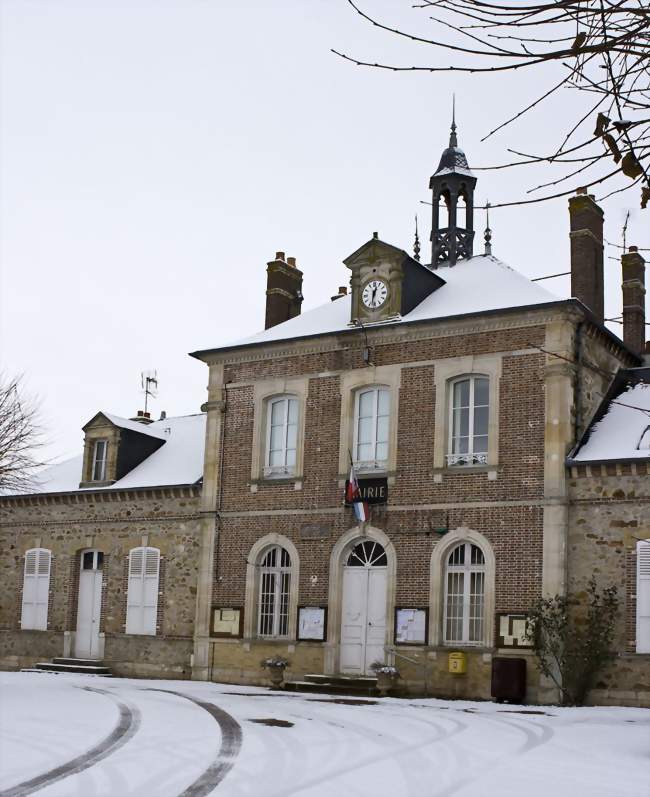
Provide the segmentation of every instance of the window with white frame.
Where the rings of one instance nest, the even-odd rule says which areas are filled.
[[[480,644],[484,639],[485,571],[485,558],[481,549],[473,543],[463,542],[453,548],[447,559],[444,580],[445,588],[443,625],[445,642],[459,644]]]
[[[355,396],[353,456],[357,469],[361,471],[385,470],[387,466],[389,449],[390,401],[390,390],[386,387],[378,386],[359,390]]]
[[[650,539],[638,541],[637,546],[637,574],[636,597],[636,653],[650,653]]]
[[[489,378],[484,376],[473,375],[454,380],[451,384],[449,434],[449,447],[447,457],[447,465],[462,465],[487,464],[488,460],[489,391]]]
[[[160,565],[160,550],[153,547],[139,547],[131,550],[129,554],[126,625],[126,634],[156,635]]]
[[[107,440],[97,440],[94,444],[93,452],[92,473],[92,481],[104,481],[106,478],[106,474],[107,454],[108,444]]]
[[[295,473],[296,464],[298,426],[298,401],[296,397],[290,396],[280,396],[270,399],[267,403],[266,456],[265,454],[264,476],[273,477],[290,476]]]
[[[29,549],[25,554],[21,620],[21,630],[47,630],[47,624],[51,562],[51,551],[44,548]]]
[[[291,582],[291,560],[288,552],[282,546],[274,546],[263,553],[259,567],[258,629],[258,636],[263,637],[285,637],[289,635],[289,602]]]

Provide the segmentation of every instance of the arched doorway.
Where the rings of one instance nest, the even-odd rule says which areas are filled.
[[[103,561],[104,557],[103,552],[96,550],[83,550],[81,554],[77,611],[77,623],[75,641],[75,655],[79,658],[96,659],[101,657],[100,644],[100,626]]]
[[[376,661],[383,662],[385,657],[388,561],[385,549],[380,543],[373,540],[366,539],[357,542],[350,550],[343,567],[340,651],[340,669],[344,674],[371,674],[371,664]]]

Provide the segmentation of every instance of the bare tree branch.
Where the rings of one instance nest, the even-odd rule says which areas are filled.
[[[575,169],[528,191],[554,185],[564,185],[578,174],[584,174],[592,186],[619,174],[629,182],[605,196],[640,186],[641,208],[650,203],[650,149],[642,143],[647,139],[650,104],[650,7],[642,0],[571,0],[522,4],[517,0],[422,0],[413,8],[435,12],[427,21],[434,26],[432,36],[415,34],[383,23],[361,8],[358,0],[346,0],[356,14],[374,27],[444,56],[444,61],[426,65],[403,65],[372,62],[335,50],[336,55],[356,65],[399,72],[452,72],[472,74],[501,74],[523,69],[534,71],[537,83],[545,66],[556,64],[568,69],[568,74],[486,134],[483,141],[538,109],[553,95],[561,89],[599,96],[585,108],[577,106],[574,120],[561,119],[554,123],[563,143],[553,153],[534,155],[507,150],[525,160],[514,160],[492,168],[508,168],[521,165],[575,163]],[[575,146],[567,146],[577,130],[591,119],[595,128],[592,137]],[[592,169],[603,158],[614,161],[616,172],[591,180]],[[532,200],[504,202],[501,207],[552,199],[572,193],[579,185],[573,184],[569,190]],[[594,152],[594,145],[599,141],[605,146],[605,154]]]
[[[39,421],[38,405],[25,395],[21,377],[9,378],[0,373],[0,493],[24,492],[35,485],[34,472],[45,464],[36,454],[43,445],[42,432]]]

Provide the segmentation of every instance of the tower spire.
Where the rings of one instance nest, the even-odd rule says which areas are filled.
[[[452,117],[451,130],[449,144],[450,148],[454,147],[454,148],[458,147],[457,135],[456,134],[457,127],[455,121],[455,92],[452,96]]]
[[[418,218],[416,213],[415,218],[415,229],[414,252],[414,259],[420,263],[420,244],[418,230]]]
[[[431,269],[446,263],[452,267],[458,260],[471,258],[473,254],[474,230],[473,220],[474,202],[474,191],[477,180],[470,169],[465,154],[458,146],[454,94],[452,108],[451,131],[448,148],[443,151],[438,167],[430,179],[429,187],[432,191],[432,227],[430,239],[432,244]]]

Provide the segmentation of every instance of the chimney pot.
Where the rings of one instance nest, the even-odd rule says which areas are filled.
[[[295,268],[296,266],[296,258],[294,257],[287,257],[287,259],[286,261],[288,265]]]
[[[576,191],[576,195],[586,195],[587,193],[587,188],[585,187],[578,187]]]
[[[378,239],[378,232],[373,232],[373,239]]]
[[[166,411],[162,410],[160,414],[160,419],[158,420],[165,420],[167,416]]]
[[[632,245],[628,247],[629,252],[638,252],[638,247],[633,245]]]
[[[277,251],[275,255],[275,260],[284,262],[285,258],[285,253],[282,251]]]

